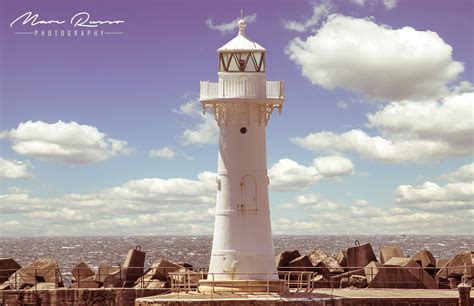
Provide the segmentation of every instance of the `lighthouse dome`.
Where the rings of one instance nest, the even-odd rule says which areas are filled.
[[[262,46],[257,43],[250,40],[245,33],[246,24],[245,19],[241,18],[238,23],[239,27],[239,31],[237,36],[227,43],[218,49],[217,52],[222,52],[249,51],[260,51],[262,52],[266,50]]]

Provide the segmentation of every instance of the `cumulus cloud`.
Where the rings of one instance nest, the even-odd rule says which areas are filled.
[[[268,170],[268,174],[270,179],[270,189],[277,191],[289,191],[300,190],[308,187],[322,178],[315,167],[301,165],[291,159],[285,158],[286,159],[281,159]]]
[[[315,209],[322,210],[327,210],[336,209],[344,207],[345,206],[337,202],[328,200],[321,196],[321,195],[313,193],[307,193],[309,194],[299,195],[295,198],[295,203],[298,205],[303,205],[310,206]]]
[[[463,209],[468,210],[474,210],[474,184],[472,181],[466,183],[462,182],[456,183],[449,183],[444,186],[439,186],[438,184],[431,182],[425,182],[422,186],[403,185],[399,186],[396,191],[396,197],[395,201],[398,205],[409,206],[412,208],[424,209],[428,211],[449,211],[454,209],[459,210]]]
[[[219,131],[218,126],[212,114],[202,112],[200,104],[198,100],[192,100],[185,103],[180,106],[179,109],[174,112],[191,117],[197,123],[194,123],[193,127],[185,129],[182,135],[182,137],[184,144],[195,144],[202,145],[209,144],[213,144],[217,143]]]
[[[155,158],[173,159],[175,156],[175,152],[170,148],[166,146],[160,149],[153,149],[149,151],[149,153],[150,157]]]
[[[326,156],[324,157],[319,157],[313,161],[313,165],[307,166],[301,165],[289,158],[281,159],[268,170],[270,181],[270,189],[276,191],[293,191],[305,189],[311,185],[323,179],[337,178],[354,173],[353,165],[351,161],[343,157],[337,156]]]
[[[32,177],[30,173],[30,165],[25,162],[14,160],[10,160],[0,157],[0,178],[17,179],[28,179]]]
[[[464,165],[453,171],[448,173],[442,174],[441,178],[447,179],[450,183],[443,186],[439,184],[428,181],[419,186],[407,185],[402,185],[397,188],[395,194],[395,202],[398,207],[422,211],[439,212],[447,214],[457,211],[463,212],[468,215],[474,213],[474,163]]]
[[[339,152],[352,151],[357,153],[367,159],[371,159],[387,161],[396,161],[400,162],[417,161],[427,159],[443,159],[454,155],[460,156],[469,154],[470,148],[451,148],[448,144],[436,141],[422,140],[404,140],[394,141],[378,136],[372,136],[361,130],[353,130],[340,134],[325,131],[317,133],[311,133],[304,137],[295,137],[291,139],[292,142],[304,148],[318,152]]]
[[[226,34],[234,32],[238,27],[238,21],[240,20],[240,16],[235,19],[229,22],[224,22],[220,24],[214,24],[212,16],[206,20],[206,26],[212,30],[216,30],[222,33],[222,34]],[[256,13],[255,13],[251,15],[247,15],[243,17],[247,24],[255,22],[257,17]]]
[[[280,217],[272,222],[272,226],[273,234],[280,234],[289,233],[293,234],[304,233],[311,233],[320,232],[321,226],[319,223],[311,221],[305,220],[293,219],[285,217]]]
[[[382,208],[375,206],[363,199],[355,200],[351,203],[330,201],[318,194],[310,194],[298,195],[292,203],[284,203],[288,206],[294,205],[301,212],[298,216],[290,217],[283,217],[275,216],[272,226],[275,234],[283,234],[287,233],[298,234],[391,234],[446,234],[473,233],[472,226],[472,219],[474,215],[474,210],[461,207],[453,207],[449,210],[436,210],[426,207],[415,207],[408,205],[401,205],[397,202],[394,207]]]
[[[474,92],[463,92],[458,94],[451,93],[445,97],[437,100],[420,102],[409,101],[393,102],[387,105],[378,111],[367,115],[368,121],[367,126],[378,130],[382,136],[371,136],[366,132],[358,129],[342,133],[336,133],[325,131],[309,134],[303,137],[295,137],[291,139],[292,142],[304,148],[318,152],[355,152],[364,158],[380,160],[405,162],[429,160],[441,160],[455,156],[468,156],[472,154],[474,129],[473,114]]]
[[[336,14],[329,16],[325,24],[313,35],[304,40],[298,37],[291,41],[286,48],[286,52],[290,59],[300,67],[303,76],[307,78],[313,83],[327,89],[342,88],[356,92],[372,100],[399,100],[408,99],[417,100],[436,97],[445,92],[447,84],[455,79],[464,70],[463,64],[452,59],[452,47],[444,42],[434,31],[418,31],[410,27],[395,29],[385,25],[379,25],[369,18],[361,19]]]
[[[333,177],[354,174],[354,167],[352,163],[349,159],[339,156],[323,156],[325,157],[320,157],[314,160],[313,164],[317,171],[324,177]]]
[[[105,134],[98,131],[96,127],[71,122],[67,123],[60,121],[52,124],[40,121],[27,121],[19,124],[17,128],[9,131],[4,131],[0,134],[0,138],[9,138],[12,142],[12,149],[17,153],[21,155],[32,156],[45,160],[60,161],[69,164],[84,164],[106,160],[117,155],[129,154],[132,150],[126,141],[110,138]]]
[[[447,178],[451,178],[454,182],[443,186],[433,182],[425,182],[419,186],[407,185],[401,185],[396,188],[393,205],[381,207],[375,205],[364,199],[357,199],[350,201],[335,201],[325,198],[322,194],[308,193],[297,195],[293,201],[286,202],[278,207],[273,225],[275,233],[284,234],[290,231],[294,234],[331,234],[335,233],[342,234],[417,234],[421,233],[430,234],[474,234],[473,228],[474,212],[474,182],[471,175],[472,165],[468,164],[441,176]],[[290,208],[301,213],[297,215],[292,212],[293,218],[279,217],[280,212]]]
[[[451,182],[470,182],[474,181],[474,163],[473,163],[462,166],[454,171],[442,175],[443,178],[446,179]]]
[[[168,179],[150,178],[129,181],[119,186],[88,194],[68,194],[54,198],[41,198],[33,196],[22,189],[12,189],[7,193],[0,196],[0,213],[2,217],[9,216],[15,217],[22,227],[15,229],[11,234],[27,234],[54,228],[64,234],[75,234],[79,228],[79,233],[95,234],[100,233],[129,233],[133,231],[160,234],[158,233],[179,234],[185,232],[191,233],[192,228],[198,233],[210,233],[213,214],[210,208],[215,202],[215,173],[207,172],[201,172],[196,179],[172,178]],[[155,225],[163,230],[155,232]],[[7,227],[2,233],[9,234]],[[139,226],[154,226],[143,228]]]
[[[299,32],[304,32],[309,29],[313,29],[319,22],[330,14],[334,9],[330,1],[324,1],[323,2],[314,4],[312,10],[312,15],[306,20],[302,22],[298,22],[293,20],[283,20],[283,27],[289,30],[293,30]]]
[[[379,1],[375,0],[370,1],[364,0],[349,0],[350,2],[359,6],[363,7],[368,3],[372,4],[373,5],[379,3],[377,2],[381,2],[385,8],[385,9],[389,10],[395,8],[397,4],[397,0],[383,0]]]
[[[5,194],[0,194],[0,211],[1,215],[5,216],[7,214],[13,214],[25,212],[39,211],[44,210],[51,211],[55,203],[58,203],[54,200],[48,201],[43,200],[39,198],[31,197],[26,191],[18,190],[11,190]]]
[[[421,139],[435,141],[439,141],[447,144],[451,147],[461,147],[465,146],[469,149],[473,142],[474,122],[473,118],[474,114],[473,108],[474,104],[474,92],[469,92],[456,95],[449,95],[440,100],[428,101],[421,103],[416,103],[412,101],[404,101],[391,103],[376,113],[367,115],[369,127],[380,129],[385,134],[389,135],[395,139]]]

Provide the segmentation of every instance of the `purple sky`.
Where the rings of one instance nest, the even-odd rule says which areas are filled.
[[[217,80],[217,49],[235,36],[237,29],[222,33],[222,25],[238,18],[241,8],[250,19],[247,30],[249,36],[267,49],[267,80],[285,80],[285,104],[281,117],[274,113],[267,130],[268,167],[274,175],[274,188],[270,190],[274,233],[449,233],[472,232],[472,138],[466,142],[466,133],[472,132],[473,113],[455,106],[472,96],[474,40],[473,1],[407,0],[297,1],[67,1],[0,0],[0,95],[1,197],[0,235],[83,234],[158,234],[211,233],[214,193],[212,179],[197,178],[199,173],[216,172],[217,146],[209,140],[215,132],[208,117],[203,117],[196,111],[200,80]],[[15,34],[24,31],[73,28],[67,24],[72,15],[85,10],[96,20],[125,20],[124,24],[99,26],[106,31],[119,31],[125,34],[100,37],[39,37]],[[66,25],[9,25],[14,19],[28,11],[39,14],[39,20],[67,20]],[[350,230],[339,230],[336,224],[358,217],[357,224],[374,224],[368,227],[356,225]],[[427,109],[422,128],[419,117],[403,111],[403,107],[412,110],[415,106]],[[369,44],[385,40],[388,52],[371,51]],[[101,223],[87,212],[94,208],[108,217]],[[319,164],[333,164],[340,171],[327,175]],[[78,222],[84,232],[66,229],[66,222]],[[352,40],[356,41],[352,56],[343,43]],[[357,138],[356,133],[340,136],[352,130],[362,131],[368,138]],[[456,179],[456,170],[467,171],[468,179]],[[195,220],[181,217],[189,210],[200,217]],[[400,58],[391,58],[386,54],[399,47]],[[383,92],[377,95],[367,88],[372,84]],[[332,133],[324,139],[319,133],[310,140],[306,136],[323,132]],[[199,139],[190,139],[186,131],[199,133]],[[352,31],[348,24],[361,25],[360,32]],[[407,91],[412,85],[424,98]],[[327,83],[317,75],[317,71],[325,71]],[[466,89],[459,93],[455,89],[462,81]],[[291,30],[291,21],[299,25],[300,31]],[[385,117],[391,110],[396,124]],[[279,182],[284,172],[290,183]],[[388,149],[380,138],[393,143]],[[359,69],[360,78],[349,76]],[[453,128],[449,136],[443,124]],[[455,72],[456,61],[464,68]],[[379,116],[369,122],[370,116],[378,112]],[[336,33],[338,22],[344,30]],[[452,55],[442,53],[452,47]],[[29,130],[19,129],[23,122]],[[126,143],[113,144],[114,139]],[[331,60],[338,53],[339,61]],[[347,68],[348,77],[341,74]],[[455,105],[448,104],[451,96]],[[323,159],[336,156],[342,159]]]

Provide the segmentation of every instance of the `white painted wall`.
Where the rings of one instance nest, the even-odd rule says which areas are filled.
[[[264,73],[231,73],[219,72],[219,82],[231,82],[244,79],[256,90],[256,97],[249,99],[223,98],[212,101],[213,103],[226,104],[226,121],[220,123],[217,193],[216,215],[211,259],[208,280],[249,279],[267,279],[267,274],[272,274],[268,279],[273,280],[277,279],[270,219],[270,214],[268,196],[268,177],[267,173],[265,125],[259,119],[262,105],[266,100],[266,82]],[[246,128],[246,133],[241,133],[241,128]],[[241,275],[237,273],[247,273]]]

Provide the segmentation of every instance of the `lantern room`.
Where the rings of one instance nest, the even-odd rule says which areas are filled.
[[[265,72],[265,49],[257,43],[252,41],[246,36],[245,32],[246,22],[242,19],[238,22],[239,32],[237,36],[226,44],[217,50],[219,57],[219,72]]]

